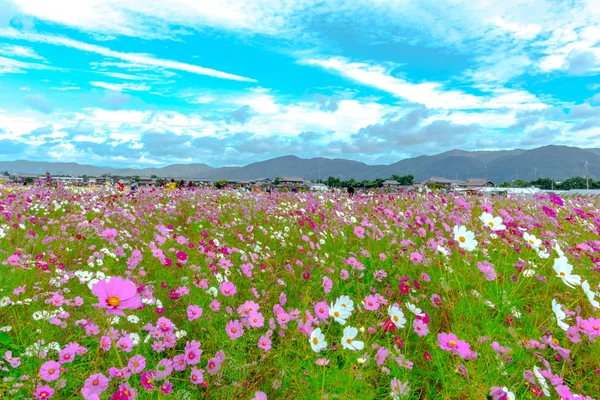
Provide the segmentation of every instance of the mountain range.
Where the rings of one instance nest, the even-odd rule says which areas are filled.
[[[577,176],[585,176],[585,162],[590,178],[600,179],[600,149],[550,145],[529,150],[520,149],[496,151],[473,151],[453,150],[438,154],[404,159],[390,165],[369,165],[361,162],[344,159],[317,158],[305,159],[290,155],[253,163],[239,167],[224,167],[214,168],[206,164],[175,164],[160,168],[145,168],[141,169],[100,167],[70,163],[38,162],[21,160],[15,161],[0,161],[0,172],[43,174],[47,171],[54,175],[99,176],[106,174],[121,176],[154,176],[179,179],[192,178],[215,179],[252,179],[262,177],[293,176],[311,180],[326,179],[331,176],[345,180],[353,178],[357,181],[366,179],[387,178],[394,174],[399,176],[411,174],[419,181],[432,177],[444,177],[450,179],[486,178],[496,183],[509,182],[519,179],[529,181],[538,178],[553,178],[558,181]]]

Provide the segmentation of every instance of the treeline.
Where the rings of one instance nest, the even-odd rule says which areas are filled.
[[[368,180],[356,181],[355,179],[343,180],[342,179],[330,176],[325,180],[317,180],[316,183],[321,183],[331,187],[346,188],[351,186],[358,188],[378,188],[383,187],[383,183],[387,180],[392,180],[397,181],[399,185],[404,186],[408,186],[414,184],[415,179],[413,175],[399,176],[394,174],[390,177],[386,179],[378,178],[372,181]]]
[[[500,187],[536,187],[545,190],[560,190],[583,189],[587,189],[586,177],[574,177],[558,182],[550,178],[542,178],[532,181],[517,180],[511,183],[504,182]],[[589,189],[600,189],[600,180],[589,179]]]

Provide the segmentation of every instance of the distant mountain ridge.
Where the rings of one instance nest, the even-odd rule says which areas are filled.
[[[206,164],[175,164],[160,168],[144,168],[140,169],[100,167],[70,163],[35,162],[22,160],[14,161],[0,161],[0,172],[29,173],[43,174],[47,171],[53,174],[99,176],[105,174],[124,176],[154,176],[179,179],[192,178],[217,179],[250,179],[262,177],[296,176],[311,180],[326,179],[331,176],[345,180],[353,178],[358,181],[366,179],[387,178],[394,174],[399,176],[413,174],[418,182],[433,176],[452,179],[485,178],[497,183],[519,179],[529,181],[538,178],[553,178],[558,181],[577,176],[584,176],[586,160],[590,178],[600,179],[600,149],[550,145],[530,150],[519,149],[495,151],[475,151],[453,150],[435,155],[409,158],[387,165],[369,165],[362,162],[344,159],[315,158],[305,159],[290,155],[253,163],[240,167],[226,167],[214,168]]]

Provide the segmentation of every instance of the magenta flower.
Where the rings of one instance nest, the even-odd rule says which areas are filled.
[[[478,269],[482,272],[484,276],[487,281],[492,281],[496,279],[496,273],[493,265],[486,261],[482,262],[478,262]]]
[[[173,369],[177,371],[182,371],[186,369],[187,365],[186,359],[185,355],[180,354],[173,357],[172,361]]]
[[[416,252],[412,252],[410,256],[410,261],[414,264],[418,264],[422,262],[423,258],[423,257],[420,253]]]
[[[112,228],[108,228],[104,230],[103,230],[101,234],[101,236],[107,239],[112,241],[117,235],[118,233],[116,229]]]
[[[46,385],[39,387],[34,391],[33,396],[37,399],[47,399],[52,398],[53,394],[54,394],[55,390],[50,387]]]
[[[96,283],[92,288],[92,293],[98,297],[98,304],[94,304],[95,307],[103,308],[107,309],[106,314],[109,315],[113,314],[125,316],[123,309],[136,309],[142,306],[141,298],[137,291],[136,285],[131,281],[118,277],[113,277],[108,280],[102,280]]]
[[[234,321],[229,321],[226,326],[226,331],[229,336],[231,340],[235,340],[242,336],[243,334],[243,327],[241,323],[237,320],[232,320]]]
[[[365,230],[362,226],[355,226],[354,229],[354,233],[358,238],[362,239],[364,238]]]
[[[43,364],[40,369],[39,374],[41,379],[48,382],[56,380],[59,376],[61,368],[61,364],[53,360],[52,361],[48,361]]]
[[[73,361],[75,356],[74,352],[73,352],[69,349],[64,348],[59,354],[59,359],[61,364],[69,363]]]
[[[170,394],[173,390],[173,386],[169,380],[166,380],[160,385],[159,390],[164,393],[166,394]]]
[[[147,390],[153,389],[154,387],[154,382],[153,380],[155,376],[155,372],[153,371],[146,371],[148,372],[143,372],[140,376],[140,384]]]
[[[203,312],[202,308],[196,305],[189,305],[187,309],[187,313],[188,319],[189,321],[193,321],[201,317]]]
[[[236,287],[232,282],[224,281],[223,281],[220,286],[220,290],[223,295],[226,296],[233,296],[237,291]]]

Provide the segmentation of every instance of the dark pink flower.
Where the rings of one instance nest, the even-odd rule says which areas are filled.
[[[54,389],[46,385],[39,387],[34,391],[33,396],[37,399],[48,399],[52,398],[55,391]]]

